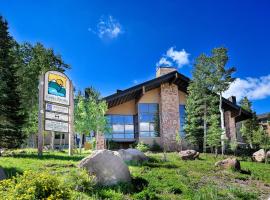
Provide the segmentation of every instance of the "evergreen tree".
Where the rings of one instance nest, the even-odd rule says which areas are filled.
[[[251,149],[255,148],[254,147],[255,140],[255,135],[258,135],[257,132],[260,128],[257,118],[256,112],[253,112],[252,109],[252,104],[247,97],[244,97],[244,98],[240,100],[240,106],[244,109],[248,111],[252,112],[252,118],[246,120],[242,122],[242,125],[240,131],[244,140],[248,143]]]
[[[229,59],[228,55],[228,51],[226,48],[220,47],[222,48],[214,48],[211,53],[213,54],[210,56],[211,62],[212,66],[213,65],[211,73],[211,79],[214,91],[214,93],[218,94],[219,96],[219,101],[220,121],[222,131],[221,138],[221,145],[222,155],[224,154],[225,148],[225,143],[224,141],[226,136],[225,135],[224,114],[224,112],[222,108],[222,93],[226,91],[229,87],[231,83],[236,79],[232,77],[232,73],[236,72],[236,68],[232,67],[226,68],[227,63]]]
[[[215,151],[216,156],[218,152],[218,148],[220,147],[220,138],[222,131],[220,127],[219,121],[220,117],[218,114],[212,114],[210,117],[209,122],[209,126],[207,139],[207,143],[209,146],[210,148],[215,150]]]
[[[10,148],[19,147],[25,137],[22,132],[22,128],[24,121],[24,116],[22,110],[22,106],[20,93],[18,89],[19,84],[19,79],[17,73],[17,67],[15,51],[16,43],[10,35],[8,31],[8,25],[1,15],[0,18],[0,95],[0,147]]]

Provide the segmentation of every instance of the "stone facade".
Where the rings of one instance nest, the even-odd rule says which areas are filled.
[[[161,145],[168,151],[172,151],[176,150],[176,135],[179,134],[180,121],[179,112],[179,104],[178,87],[174,84],[165,83],[161,85],[161,89],[160,91],[161,95],[160,108],[160,129]]]
[[[225,117],[224,116],[225,125],[226,135],[229,140],[234,139],[238,138],[237,137],[236,132],[236,128],[235,117],[234,117],[232,112],[231,111],[227,111],[224,113]]]
[[[176,71],[176,68],[170,67],[159,67],[156,72],[156,77],[159,77],[163,75],[167,74],[171,72]]]

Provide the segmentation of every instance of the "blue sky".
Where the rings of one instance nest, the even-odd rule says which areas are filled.
[[[269,61],[270,31],[270,4],[267,0],[253,1],[236,1],[232,0],[216,1],[167,0],[161,1],[102,1],[58,0],[38,1],[0,0],[0,13],[8,20],[11,33],[17,41],[22,42],[27,41],[32,43],[41,42],[47,47],[53,48],[55,52],[61,54],[66,63],[70,64],[73,68],[67,72],[78,90],[91,85],[100,90],[103,96],[111,94],[117,89],[124,89],[133,85],[154,77],[156,65],[159,61],[178,67],[179,72],[189,76],[191,71],[194,60],[200,53],[209,53],[213,47],[226,46],[229,50],[230,61],[228,65],[237,67],[235,75],[238,79],[231,88],[227,95],[234,94],[239,98],[246,94],[252,99],[254,108],[259,113],[270,112],[270,65]]]

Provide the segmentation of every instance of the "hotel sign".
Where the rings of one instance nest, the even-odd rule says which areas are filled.
[[[65,122],[51,120],[47,120],[46,118],[45,123],[45,130],[50,131],[64,132],[65,133],[69,132],[69,124]]]
[[[49,103],[46,103],[46,107],[45,109],[46,111],[50,111],[55,112],[68,114],[69,112],[69,108],[65,106],[61,106]]]
[[[45,123],[44,130],[46,131],[69,132],[69,122],[70,88],[70,81],[68,77],[64,74],[60,72],[56,71],[49,71],[45,73],[44,80],[44,96],[45,108],[45,112],[44,116],[45,120],[44,125]]]
[[[65,114],[63,114],[52,112],[45,112],[45,119],[57,120],[67,122],[69,121],[69,116]]]
[[[38,146],[38,155],[41,156],[43,149],[43,130],[47,131],[69,133],[69,155],[72,155],[73,144],[74,135],[73,137],[74,129],[73,123],[74,119],[73,112],[74,108],[73,91],[73,87],[72,83],[68,77],[63,73],[56,71],[49,71],[39,77],[39,115],[38,119],[39,123]]]
[[[70,82],[67,76],[64,74],[60,72],[54,71],[48,71],[45,75],[45,80],[44,99],[45,101],[52,102],[65,105],[69,105],[69,104]]]

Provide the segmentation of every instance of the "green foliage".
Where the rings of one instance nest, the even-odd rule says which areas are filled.
[[[17,44],[10,35],[8,31],[8,25],[1,15],[0,17],[0,95],[0,148],[11,148],[18,147],[22,143],[25,136],[22,131],[22,127],[24,123],[25,117],[23,110],[23,105],[21,99],[22,95],[19,89],[20,82],[19,80],[19,76],[17,73],[18,67],[16,55],[16,48]]]
[[[211,56],[203,54],[198,57],[195,62],[194,68],[192,72],[193,79],[192,80],[188,87],[188,94],[186,106],[186,122],[184,127],[186,134],[186,139],[191,143],[197,146],[200,146],[203,140],[204,147],[204,151],[206,146],[206,142],[211,143],[210,145],[217,144],[217,141],[211,142],[215,136],[216,138],[218,135],[214,129],[217,129],[218,123],[212,123],[210,122],[217,119],[211,118],[212,115],[217,115],[218,111],[221,112],[219,116],[223,116],[223,112],[221,108],[222,102],[222,92],[228,89],[230,83],[234,81],[234,78],[230,77],[235,70],[235,68],[225,68],[228,61],[227,48],[216,48],[211,51]],[[211,132],[210,140],[208,139],[208,128],[213,130]],[[223,121],[220,127],[223,129]],[[211,124],[216,127],[211,128]],[[222,129],[221,133],[225,132]],[[221,119],[216,117],[214,118]]]
[[[214,114],[210,116],[209,122],[209,126],[207,138],[207,144],[211,147],[217,149],[220,145],[220,139],[222,131],[219,124],[219,116],[216,114]]]
[[[261,134],[260,126],[258,122],[256,112],[253,112],[252,109],[252,104],[247,97],[244,97],[240,102],[241,107],[247,110],[248,111],[252,112],[252,118],[244,121],[242,123],[240,131],[244,139],[250,146],[253,150],[255,144],[259,145],[258,141],[255,141],[259,139],[255,137]]]
[[[265,199],[269,196],[270,172],[269,166],[259,163],[253,162],[248,158],[242,159],[241,164],[241,169],[251,170],[252,174],[250,175],[243,174],[229,170],[225,172],[217,170],[214,165],[215,162],[225,158],[220,156],[217,158],[210,154],[200,154],[201,159],[192,161],[182,161],[176,153],[167,153],[168,161],[163,163],[163,153],[149,153],[150,160],[140,165],[129,165],[132,176],[132,180],[131,184],[125,184],[121,183],[117,185],[103,187],[95,185],[92,178],[88,176],[86,171],[77,169],[77,163],[84,157],[89,155],[89,152],[82,155],[77,155],[70,157],[65,153],[55,152],[45,152],[42,159],[37,158],[36,150],[28,149],[23,153],[19,150],[15,151],[15,155],[0,158],[0,165],[6,172],[10,172],[15,162],[17,171],[21,173],[30,169],[38,178],[40,174],[46,173],[50,176],[53,176],[53,180],[57,179],[56,188],[60,189],[64,182],[65,189],[69,191],[70,195],[68,199],[170,199],[211,199],[212,196],[216,199],[256,199],[255,196],[259,199]],[[8,190],[0,190],[0,200],[2,194]],[[29,187],[34,181],[29,180]],[[34,175],[28,179],[35,179]],[[16,187],[12,184],[11,188]]]
[[[86,98],[79,94],[76,98],[75,105],[75,109],[74,113],[75,117],[75,123],[74,121],[76,133],[77,132],[81,134],[86,133],[86,134],[90,132],[91,131],[95,131],[96,133],[101,132],[107,132],[108,126],[107,120],[105,116],[105,114],[107,110],[107,105],[105,101],[97,100],[96,98],[97,94],[92,90]],[[91,94],[95,94],[93,97],[89,95]]]
[[[139,142],[136,147],[136,149],[137,149],[142,152],[146,152],[150,150],[150,146],[142,142]]]
[[[69,199],[71,196],[71,192],[70,188],[66,187],[64,183],[56,176],[48,172],[41,172],[25,171],[23,175],[18,175],[10,179],[0,182],[0,196],[7,200],[15,200],[48,199]]]

